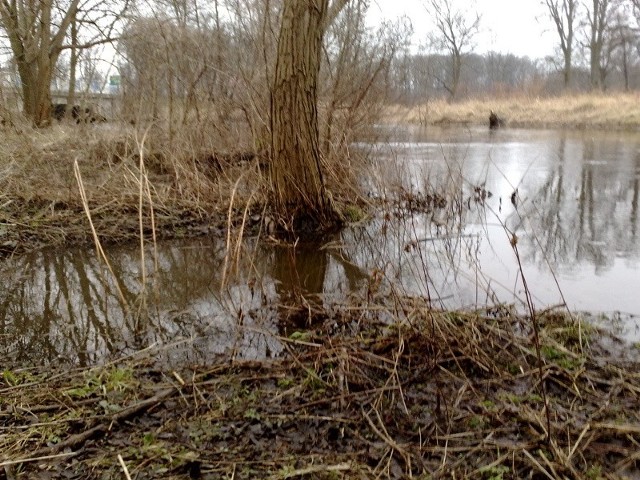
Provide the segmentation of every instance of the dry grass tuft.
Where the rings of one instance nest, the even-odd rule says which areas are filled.
[[[140,179],[144,177],[147,190],[142,207],[146,230],[156,229],[161,237],[198,233],[208,226],[220,221],[220,212],[225,211],[234,188],[237,202],[244,207],[250,199],[256,203],[262,200],[264,183],[259,154],[248,151],[237,153],[238,145],[232,148],[192,130],[181,136],[176,135],[169,141],[161,131],[151,128],[142,132],[124,125],[73,125],[57,124],[46,130],[27,129],[4,131],[0,157],[0,219],[5,226],[2,238],[2,250],[27,249],[43,244],[82,243],[91,241],[91,233],[83,211],[83,204],[74,173],[76,161],[82,179],[89,211],[100,237],[111,243],[137,238],[139,232],[138,215],[140,208]],[[155,224],[151,222],[151,205],[155,214]]]

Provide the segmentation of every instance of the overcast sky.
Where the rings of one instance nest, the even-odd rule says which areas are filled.
[[[457,0],[457,5],[461,5],[470,12],[477,10],[481,15],[481,33],[477,38],[477,52],[481,53],[491,50],[503,53],[511,53],[521,56],[528,56],[532,58],[541,58],[554,53],[555,38],[544,9],[539,0]],[[426,0],[373,0],[370,10],[372,20],[383,18],[392,19],[406,14],[411,20],[414,28],[414,43],[419,45],[424,44],[431,25],[428,15],[424,7]]]

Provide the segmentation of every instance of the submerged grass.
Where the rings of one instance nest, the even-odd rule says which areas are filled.
[[[542,379],[547,389],[551,429],[548,433],[530,320],[498,309],[488,312],[436,312],[421,298],[397,297],[392,305],[371,305],[363,301],[314,309],[315,322],[302,341],[294,334],[280,339],[287,353],[278,359],[263,362],[235,361],[170,370],[155,363],[156,352],[149,351],[105,366],[64,373],[35,373],[28,370],[4,371],[0,383],[0,453],[0,464],[8,478],[32,478],[46,473],[47,478],[122,478],[125,471],[133,478],[587,478],[620,478],[639,474],[640,410],[640,363],[634,353],[612,355],[597,339],[608,334],[597,331],[582,352],[565,332],[573,329],[576,320],[556,312],[540,313],[540,340],[543,352]],[[382,308],[397,319],[392,325],[377,322]]]

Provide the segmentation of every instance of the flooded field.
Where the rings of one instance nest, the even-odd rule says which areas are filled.
[[[312,245],[283,246],[269,240],[248,238],[239,246],[240,258],[229,256],[225,237],[147,245],[143,259],[138,248],[113,248],[107,251],[112,273],[92,249],[46,250],[3,261],[0,268],[0,350],[10,362],[42,364],[53,362],[88,365],[155,345],[162,345],[166,362],[206,363],[220,355],[260,359],[278,355],[283,347],[276,337],[306,326],[304,314],[289,311],[287,304],[348,303],[357,298],[370,303],[394,295],[425,297],[436,307],[470,309],[507,303],[520,311],[524,306],[523,273],[538,310],[565,304],[573,311],[587,311],[616,317],[626,337],[637,342],[636,318],[640,313],[640,300],[636,293],[639,272],[638,201],[640,186],[640,135],[625,133],[466,129],[437,129],[382,132],[389,140],[363,143],[357,147],[372,150],[372,176],[366,179],[376,216]]]

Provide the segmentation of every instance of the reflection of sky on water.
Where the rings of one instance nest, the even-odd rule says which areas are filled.
[[[262,359],[277,354],[283,348],[276,336],[282,333],[282,320],[290,313],[280,305],[291,296],[305,303],[338,301],[355,291],[371,301],[388,293],[429,297],[435,306],[467,308],[502,302],[522,307],[524,298],[520,275],[507,231],[516,232],[524,272],[538,309],[563,303],[556,279],[570,308],[598,312],[620,311],[625,336],[640,340],[632,315],[640,315],[640,300],[636,293],[639,274],[638,203],[640,199],[640,136],[636,134],[541,131],[431,128],[394,132],[394,143],[382,142],[367,145],[377,154],[367,188],[373,197],[396,197],[400,191],[416,194],[441,190],[449,200],[446,208],[406,215],[392,204],[383,205],[374,220],[348,229],[315,245],[299,245],[294,249],[246,239],[238,268],[222,287],[225,243],[221,238],[160,244],[155,272],[152,251],[147,252],[147,272],[151,281],[144,293],[140,286],[140,256],[136,249],[111,249],[108,254],[123,297],[103,264],[97,260],[93,249],[37,252],[0,263],[0,350],[14,362],[39,363],[59,361],[86,365],[152,345],[181,344],[163,349],[160,355],[167,361],[205,363],[220,355]],[[474,201],[479,186],[492,193],[481,204]],[[511,204],[511,195],[517,187],[517,209]],[[374,282],[381,275],[386,281]]]
[[[508,236],[501,224],[517,234],[526,277],[540,308],[563,302],[553,277],[554,272],[567,302],[572,309],[610,312],[616,310],[640,315],[640,299],[636,294],[636,285],[640,279],[637,260],[640,250],[637,235],[640,158],[640,134],[619,132],[580,132],[505,130],[490,132],[484,129],[431,129],[405,132],[405,142],[396,141],[392,146],[381,144],[380,155],[386,161],[405,165],[408,172],[406,190],[416,189],[417,180],[428,174],[432,183],[448,184],[458,171],[465,180],[459,182],[468,196],[473,185],[482,185],[494,195],[486,200],[486,217],[468,212],[463,233],[481,235],[477,255],[479,264],[458,263],[464,271],[449,285],[448,294],[465,305],[476,298],[475,281],[479,269],[501,301],[512,302],[522,298],[522,288]],[[518,209],[511,205],[510,194],[518,188]]]

